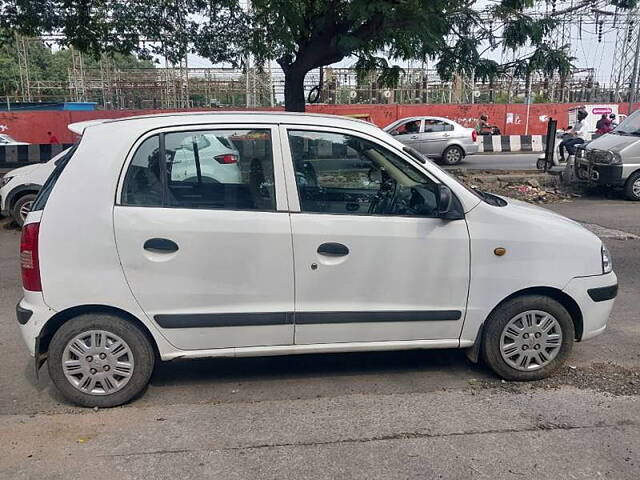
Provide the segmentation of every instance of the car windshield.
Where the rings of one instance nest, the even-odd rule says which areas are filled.
[[[631,135],[640,136],[640,110],[637,110],[624,120],[618,127],[614,129],[613,133],[621,135]]]

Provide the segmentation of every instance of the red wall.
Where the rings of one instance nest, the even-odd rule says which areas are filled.
[[[525,134],[526,116],[527,106],[521,104],[479,105],[426,104],[416,105],[311,105],[306,110],[310,112],[352,116],[373,122],[378,126],[383,127],[400,118],[419,115],[432,115],[450,118],[466,126],[473,127],[482,113],[488,115],[490,123],[498,125],[504,135],[516,135]],[[67,111],[23,112],[0,112],[0,133],[7,133],[17,140],[32,143],[49,143],[47,132],[51,131],[61,143],[73,143],[74,136],[67,128],[67,124],[86,120],[104,118],[116,118],[137,115],[175,111],[178,110],[122,110],[118,111]],[[559,127],[566,127],[568,120],[568,109],[581,104],[535,104],[530,107],[528,134],[546,134],[546,122],[549,116],[559,120]],[[627,113],[627,104],[620,104],[619,113]],[[282,110],[280,107],[272,110]]]

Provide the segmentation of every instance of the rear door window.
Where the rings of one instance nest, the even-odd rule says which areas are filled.
[[[425,119],[425,123],[424,130],[425,133],[435,133],[440,132],[451,131],[454,129],[453,125],[447,122],[437,119]]]
[[[171,132],[150,137],[139,146],[127,170],[122,191],[122,205],[210,209],[249,210],[275,211],[275,199],[271,131],[267,129],[220,129]]]

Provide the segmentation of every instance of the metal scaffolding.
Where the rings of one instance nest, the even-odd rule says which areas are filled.
[[[28,49],[30,40],[17,34],[15,36],[18,61],[19,79],[19,90],[22,97],[22,101],[27,102],[32,102],[31,87],[30,72],[29,53]]]
[[[640,7],[636,7],[625,15],[624,20],[617,29],[616,44],[614,56],[614,61],[611,78],[611,84],[613,88],[614,101],[619,102],[631,100],[637,90],[637,77],[634,81],[633,76],[634,65],[637,65],[639,49],[640,35]]]

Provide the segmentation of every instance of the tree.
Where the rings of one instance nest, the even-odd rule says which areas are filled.
[[[393,85],[403,70],[390,62],[426,59],[438,60],[436,66],[441,77],[447,79],[456,74],[474,75],[478,79],[492,79],[508,70],[529,79],[534,71],[563,73],[572,67],[567,46],[552,44],[550,35],[564,12],[592,9],[592,0],[574,3],[570,8],[547,15],[537,13],[532,7],[552,0],[497,0],[488,3],[477,0],[251,0],[249,11],[244,11],[237,0],[140,0],[133,2],[122,0],[8,0],[0,9],[0,27],[32,34],[55,33],[65,42],[87,52],[98,53],[104,51],[134,52],[144,56],[161,54],[175,62],[191,51],[215,62],[227,61],[239,66],[248,55],[253,55],[259,64],[275,59],[285,73],[285,102],[287,110],[304,111],[304,79],[309,71],[353,56],[360,73],[380,69],[382,82]],[[526,49],[526,54],[504,65],[486,58],[486,54],[499,48],[513,50]],[[623,9],[634,7],[638,0],[607,0],[606,4]]]

